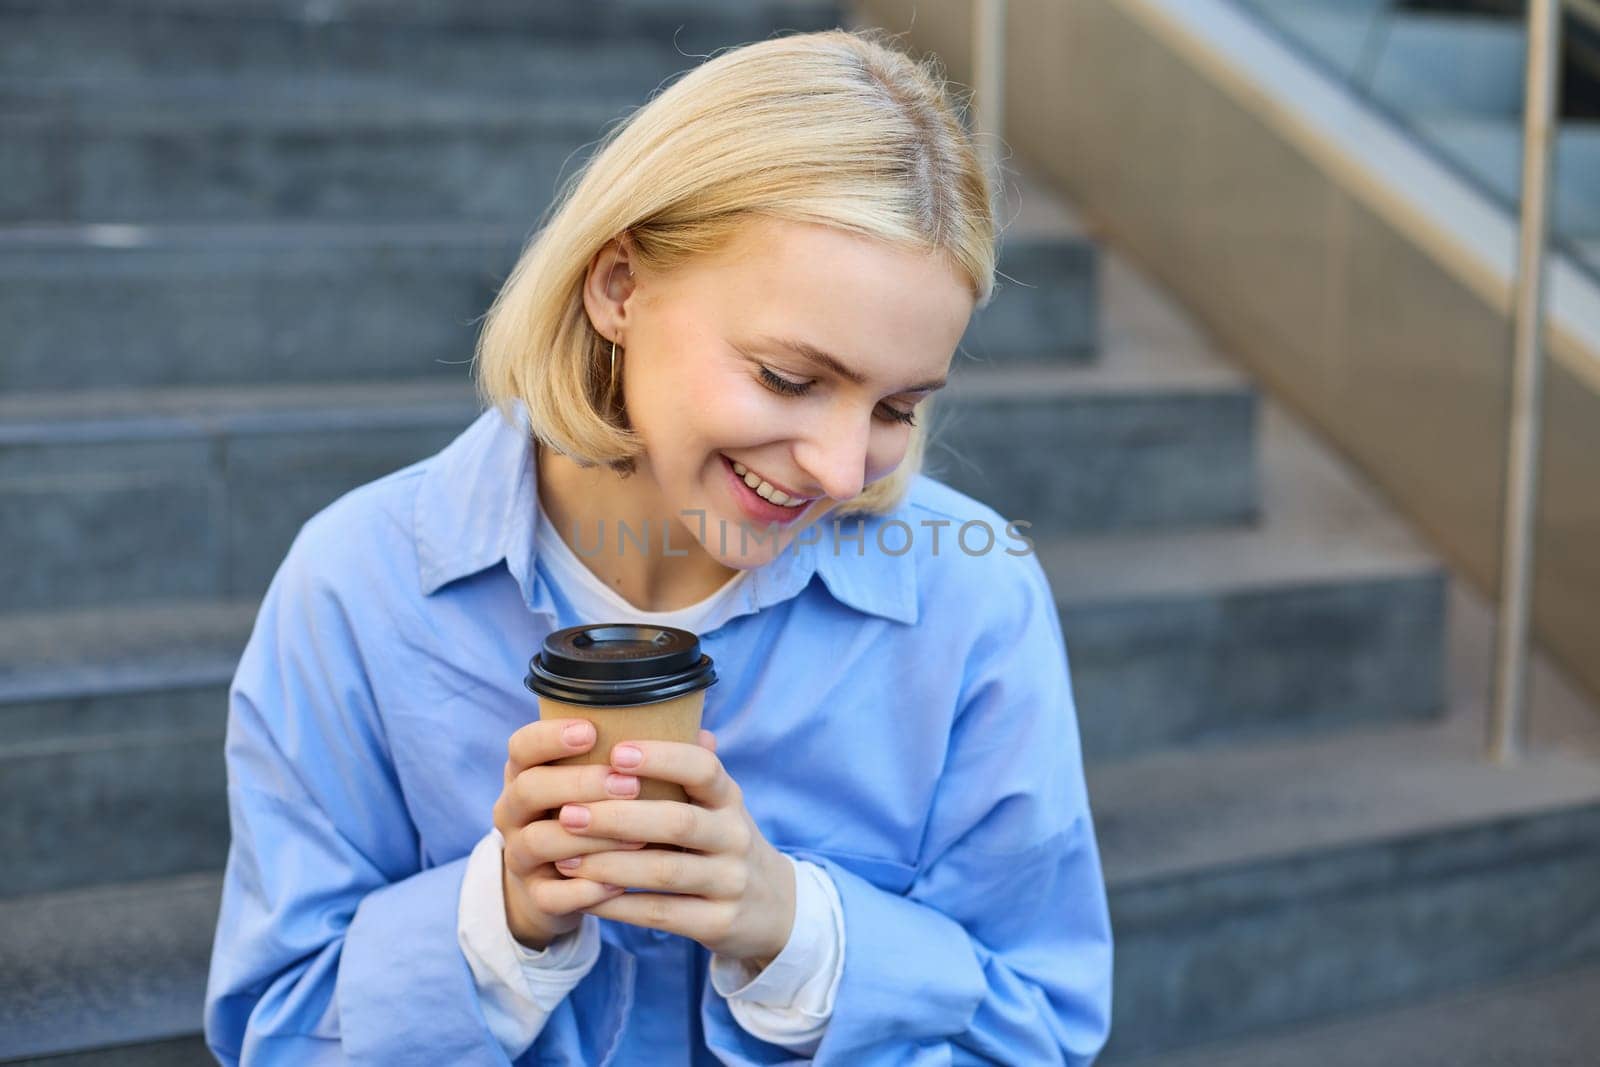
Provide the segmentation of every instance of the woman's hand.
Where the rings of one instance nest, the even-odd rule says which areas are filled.
[[[537,720],[518,729],[509,739],[503,791],[494,807],[493,822],[504,838],[503,883],[507,921],[514,938],[531,949],[545,949],[551,940],[576,928],[582,921],[582,907],[622,894],[622,888],[580,878],[564,878],[553,865],[555,861],[609,849],[643,849],[642,840],[618,841],[591,834],[575,837],[554,820],[552,811],[568,801],[589,801],[609,797],[632,797],[638,794],[638,779],[630,775],[616,775],[605,765],[543,766],[551,760],[585,752],[595,743],[595,729],[587,720]],[[563,731],[575,727],[573,738]]]
[[[699,745],[646,739],[613,746],[612,765],[619,773],[656,778],[683,785],[691,803],[666,800],[603,801],[565,804],[558,815],[560,824],[579,839],[635,841],[683,846],[684,852],[652,848],[630,851],[593,851],[557,868],[570,877],[636,889],[664,891],[627,893],[581,906],[581,911],[609,919],[680,934],[727,958],[752,961],[759,971],[786,946],[793,928],[796,889],[792,862],[767,841],[744,806],[742,792],[715,755],[715,737],[701,729]],[[641,754],[637,763],[626,761],[629,748]]]

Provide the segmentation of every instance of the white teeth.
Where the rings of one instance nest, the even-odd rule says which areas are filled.
[[[795,508],[805,505],[807,501],[790,497],[782,491],[776,489],[742,464],[735,460],[733,467],[736,473],[759,495],[773,503],[786,507]]]

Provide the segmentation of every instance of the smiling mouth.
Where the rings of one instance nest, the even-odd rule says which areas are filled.
[[[792,510],[798,510],[820,498],[806,498],[794,497],[775,487],[743,464],[724,455],[723,459],[730,467],[737,477],[741,478],[749,489],[768,503]]]

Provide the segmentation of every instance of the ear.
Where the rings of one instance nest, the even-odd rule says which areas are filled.
[[[634,279],[623,245],[614,239],[601,249],[591,260],[583,285],[582,296],[592,326],[601,336],[620,340],[627,327],[625,303],[634,290]]]

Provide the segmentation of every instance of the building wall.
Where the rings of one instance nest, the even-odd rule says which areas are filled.
[[[1498,595],[1511,373],[1509,318],[1325,171],[1113,2],[1106,0],[1010,0],[1005,138],[1012,152],[1067,191],[1094,226],[1174,292],[1266,387],[1365,469],[1457,572],[1491,596]],[[1600,394],[1559,360],[1547,359],[1533,614],[1536,636],[1581,683],[1600,697]],[[953,80],[969,83],[970,0],[863,0],[858,7],[865,21],[899,32],[913,49],[940,51]]]

